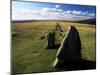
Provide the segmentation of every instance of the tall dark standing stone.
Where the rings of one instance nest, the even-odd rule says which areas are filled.
[[[53,31],[51,32],[49,32],[47,36],[47,40],[48,44],[47,43],[47,48],[51,49],[55,47],[55,32]]]
[[[77,30],[74,26],[70,26],[67,32],[66,33],[66,34],[63,40],[62,40],[60,48],[58,50],[56,57],[56,59],[53,65],[55,67],[59,67],[57,68],[62,67],[63,67],[70,64],[67,63],[79,61],[81,58],[81,43],[78,31]]]

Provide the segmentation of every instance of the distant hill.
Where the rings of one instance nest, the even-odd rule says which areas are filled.
[[[39,21],[43,22],[47,21],[45,22],[49,21],[53,21],[62,22],[71,22],[80,23],[89,24],[96,25],[96,19],[90,19],[86,20],[74,21],[62,20],[15,20],[11,22],[14,23],[18,23],[31,22],[38,22]]]
[[[87,19],[89,20],[84,20],[76,21],[79,23],[83,23],[96,25],[96,19]]]

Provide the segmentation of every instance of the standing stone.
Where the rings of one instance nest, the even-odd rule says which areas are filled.
[[[61,31],[62,33],[62,29],[60,24],[58,23],[57,22],[56,29],[54,30],[59,31]]]
[[[70,26],[67,32],[66,33],[66,34],[63,40],[62,40],[60,48],[58,50],[56,57],[56,59],[53,65],[55,67],[59,67],[57,68],[62,67],[70,64],[67,63],[79,61],[81,58],[81,43],[78,31],[77,30],[74,26]]]
[[[47,41],[48,43],[47,48],[51,49],[55,47],[55,32],[53,31],[51,32],[49,32],[47,36]]]

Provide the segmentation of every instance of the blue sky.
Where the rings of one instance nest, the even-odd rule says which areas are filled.
[[[33,20],[31,19],[36,20],[66,20],[73,21],[82,20],[91,19],[96,17],[96,7],[94,6],[80,5],[64,4],[50,3],[46,3],[30,2],[14,1],[12,1],[12,20]]]

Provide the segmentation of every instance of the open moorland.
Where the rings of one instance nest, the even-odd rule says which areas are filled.
[[[55,27],[57,23],[56,21],[50,21],[44,22],[38,21],[40,22],[24,22],[20,23],[16,22],[17,23],[12,23],[12,72],[15,73],[24,73],[41,72],[48,72],[59,71],[54,68],[53,67],[53,63],[55,59],[56,55],[58,49],[47,49],[45,48],[47,44],[47,36],[48,32],[53,30]],[[71,26],[71,25],[76,27],[79,32],[82,45],[81,53],[82,55],[82,59],[95,61],[96,60],[95,56],[96,57],[95,53],[96,53],[96,36],[96,25],[86,24],[79,23],[63,22],[59,22],[60,26],[61,25],[63,32],[57,32],[56,35],[56,43],[59,44],[60,44],[62,40],[64,35],[67,31],[68,27]],[[42,36],[46,37],[43,39],[41,39]],[[59,35],[60,34],[62,35]]]

